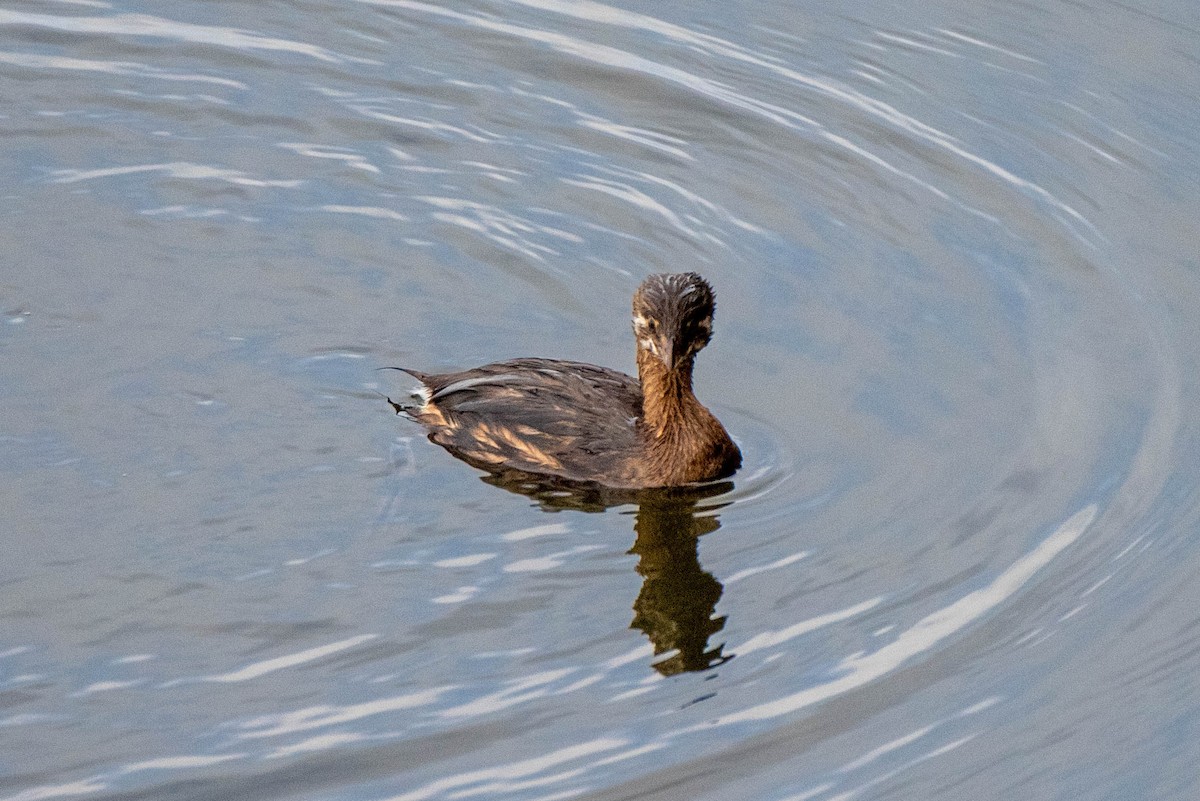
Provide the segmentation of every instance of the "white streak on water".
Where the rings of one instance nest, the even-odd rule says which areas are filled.
[[[35,713],[25,713],[2,718],[0,718],[0,729],[11,727],[37,724],[46,722],[52,719],[50,715]]]
[[[58,55],[48,55],[29,53],[0,52],[0,63],[41,70],[56,69],[62,70],[96,72],[110,74],[162,80],[207,83],[237,89],[249,88],[244,84],[234,80],[204,75],[166,72],[137,62],[107,61],[75,58]]]
[[[131,664],[154,660],[157,658],[155,654],[134,654],[115,659],[111,662],[114,664]]]
[[[0,26],[25,26],[98,36],[139,36],[205,44],[241,50],[269,50],[289,52],[328,62],[356,61],[370,63],[360,59],[347,59],[323,48],[299,42],[262,36],[235,28],[190,24],[144,14],[127,13],[104,16],[61,16],[0,10]]]
[[[458,557],[444,559],[433,562],[434,566],[444,568],[472,567],[495,558],[498,555],[494,553],[477,553]]]
[[[96,179],[147,172],[161,172],[172,178],[200,180],[221,180],[232,184],[259,187],[294,188],[304,183],[299,179],[264,179],[251,177],[239,170],[219,168],[184,162],[169,162],[87,170],[64,169],[51,172],[53,183],[67,184]]]
[[[726,587],[750,576],[791,565],[807,557],[808,551],[802,551],[789,555],[768,564],[747,568],[737,572],[721,581]]]
[[[578,554],[596,550],[602,547],[597,545],[586,545],[534,558],[513,561],[503,566],[503,571],[507,573],[532,572],[554,569],[560,566],[570,557]]]
[[[121,769],[121,773],[126,774],[144,771],[157,770],[179,770],[200,768],[244,758],[244,754],[231,754],[203,756],[188,755],[157,758],[127,765]]]
[[[613,696],[607,700],[611,703],[619,702],[651,692],[656,689],[652,684],[631,689]],[[660,747],[665,747],[665,744],[661,744]]]
[[[435,597],[431,599],[431,603],[442,605],[446,605],[462,603],[472,599],[478,594],[480,587],[469,585],[465,585],[457,588],[454,592]]]
[[[90,794],[110,789],[105,776],[99,775],[69,783],[29,788],[15,795],[6,797],[0,801],[42,801]],[[120,768],[116,775],[123,775],[154,770],[184,770],[198,768],[231,761],[245,759],[245,753],[207,756],[179,756],[158,758],[130,764]]]
[[[508,542],[514,542],[537,537],[569,533],[568,525],[562,523],[552,523],[521,529],[507,533],[501,538]]]
[[[563,183],[613,196],[643,210],[651,212],[663,218],[668,224],[686,234],[694,236],[696,232],[684,223],[673,211],[650,196],[633,187],[591,176],[590,180],[567,178],[560,179]]]
[[[344,732],[321,735],[277,748],[263,758],[273,759],[293,756],[299,754],[309,753],[357,744],[368,739],[366,735],[359,733]]]
[[[110,681],[102,681],[93,683],[82,689],[71,694],[71,698],[78,698],[97,693],[129,688],[141,684],[143,680],[128,680],[122,681],[112,680]]]
[[[922,42],[910,37],[900,35],[881,31],[875,31],[875,36],[883,40],[915,49],[947,56],[955,58],[963,58],[962,54]]]
[[[464,797],[476,793],[464,792],[460,788],[489,783],[527,779],[554,767],[600,753],[621,748],[628,744],[625,739],[599,738],[587,742],[570,746],[527,760],[467,772],[438,779],[412,791],[392,797],[386,801],[420,801],[437,796],[450,797]]]
[[[765,631],[756,635],[741,645],[732,649],[733,653],[742,656],[764,648],[773,647],[815,630],[850,618],[870,610],[882,602],[882,598],[874,598],[845,609],[807,619],[779,631]]]
[[[1042,64],[1040,60],[1000,46],[945,28],[937,28],[936,32],[948,37],[989,50],[999,52],[1018,60],[1031,63]]]
[[[387,122],[414,128],[436,134],[443,134],[448,133],[474,142],[483,143],[491,142],[498,137],[488,132],[477,133],[441,121],[404,117],[376,109],[366,105],[355,104],[348,107],[365,116]],[[430,172],[447,172],[444,170],[434,169]]]
[[[688,143],[684,140],[663,134],[626,125],[618,124],[596,116],[580,113],[580,125],[657,150],[687,161],[696,160],[681,147]]]
[[[611,658],[603,663],[604,670],[613,670],[628,664],[641,661],[654,656],[654,649],[652,644],[648,643],[643,643],[625,653]],[[660,675],[655,673],[648,677],[651,681],[657,681]]]
[[[533,699],[543,698],[556,693],[547,687],[575,672],[575,668],[564,668],[539,673],[510,682],[508,686],[496,692],[490,693],[455,707],[440,710],[436,715],[444,719],[471,717],[493,713]]]
[[[279,147],[310,158],[342,161],[349,167],[379,174],[379,168],[369,162],[364,156],[338,148],[309,143],[276,143]]]
[[[871,750],[841,767],[838,772],[848,773],[862,768],[884,756],[918,741],[934,730],[938,724],[928,724],[909,733],[896,738]]]
[[[427,706],[434,703],[454,687],[443,686],[412,693],[343,706],[322,705],[309,707],[277,715],[267,715],[243,723],[241,727],[244,731],[236,736],[240,739],[254,739],[287,735],[355,722],[372,716]]]
[[[68,783],[30,788],[15,795],[6,797],[0,801],[40,801],[89,794],[102,791],[107,788],[106,784],[93,778]]]
[[[883,772],[851,790],[830,797],[827,801],[847,801],[867,790],[893,778],[901,773],[929,760],[950,752],[968,743],[977,737],[979,733],[971,733],[916,757],[891,770]]]
[[[196,677],[194,681],[221,683],[233,683],[251,680],[273,672],[320,659],[355,647],[363,643],[378,638],[377,634],[366,634],[296,653],[254,663],[235,671],[208,676]],[[164,687],[188,681],[187,679],[170,682]]]
[[[379,207],[327,204],[321,206],[319,210],[332,213],[353,214],[368,217],[398,221],[407,221],[409,217],[390,209]]]

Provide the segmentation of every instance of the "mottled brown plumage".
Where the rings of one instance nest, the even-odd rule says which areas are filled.
[[[695,354],[710,341],[715,302],[710,286],[696,273],[653,275],[643,282],[632,299],[639,379],[609,369],[576,362],[532,358],[511,360],[456,373],[432,375],[402,368],[421,382],[414,404],[392,404],[395,409],[427,427],[430,439],[469,463],[490,471],[514,471],[623,488],[670,487],[729,476],[740,466],[741,454],[721,424],[696,398],[691,388]]]

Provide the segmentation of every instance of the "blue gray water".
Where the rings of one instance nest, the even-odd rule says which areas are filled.
[[[553,0],[197,2],[7,0],[0,20],[0,799],[323,799],[329,801],[691,799],[782,801],[852,799],[1194,799],[1200,790],[1200,221],[1200,26],[1189,0],[1152,3],[634,3]],[[570,509],[488,484],[391,413],[379,394],[404,390],[381,365],[444,371],[522,355],[570,358],[633,370],[628,299],[646,273],[697,269],[718,291],[716,338],[697,363],[697,390],[740,442],[747,461],[731,486],[683,508]]]

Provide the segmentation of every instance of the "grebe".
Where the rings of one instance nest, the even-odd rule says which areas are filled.
[[[678,486],[731,476],[741,464],[741,453],[717,418],[698,401],[691,388],[695,356],[711,339],[715,302],[711,286],[697,273],[650,275],[633,296],[633,328],[637,343],[638,379],[616,371],[578,362],[534,358],[514,359],[460,372],[434,375],[397,367],[422,382],[409,405],[388,401],[399,414],[404,414],[429,429],[429,439],[472,465],[491,472],[509,471],[630,489]]]

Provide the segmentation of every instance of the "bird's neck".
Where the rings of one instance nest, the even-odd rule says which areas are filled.
[[[668,370],[658,357],[646,350],[639,349],[637,358],[639,376],[643,398],[643,421],[649,431],[657,438],[661,438],[691,422],[697,411],[704,410],[692,391],[693,360],[689,358],[675,365],[674,369]]]
[[[665,486],[678,485],[730,475],[741,464],[740,452],[718,420],[698,401],[692,390],[693,359],[688,358],[669,371],[653,353],[639,349],[638,363],[642,394],[642,416],[639,425],[654,479]]]

